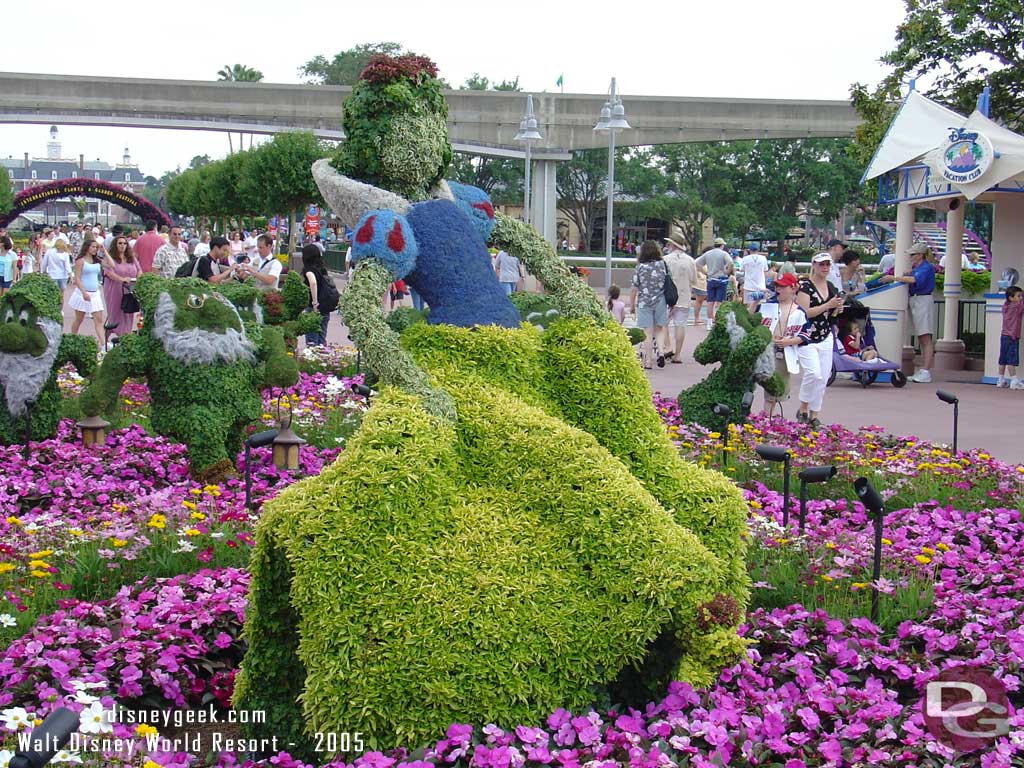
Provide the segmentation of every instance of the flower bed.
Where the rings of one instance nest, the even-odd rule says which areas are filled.
[[[733,469],[750,508],[751,570],[756,602],[740,632],[749,642],[747,656],[723,671],[714,686],[699,691],[679,682],[642,711],[553,712],[545,721],[501,728],[485,724],[453,724],[436,743],[413,751],[346,753],[327,765],[387,768],[457,765],[503,768],[550,765],[563,768],[761,766],[968,765],[989,768],[1024,764],[1024,716],[1011,712],[1008,732],[981,753],[958,757],[929,733],[919,702],[925,685],[946,668],[962,664],[984,666],[1004,685],[1014,706],[1020,706],[1024,624],[1024,467],[1006,465],[978,450],[952,456],[945,448],[867,428],[858,431],[830,428],[814,435],[796,424],[759,418],[730,434],[729,468],[722,465],[721,436],[684,424],[673,401],[655,401],[683,454],[703,463]],[[127,699],[153,700],[162,707],[225,703],[245,643],[240,637],[247,574],[237,568],[222,568],[160,581],[146,579],[99,603],[58,597],[57,610],[18,630],[0,660],[0,767],[22,720],[44,714],[63,702],[78,707]],[[7,522],[0,523],[1,561],[14,564],[0,581],[17,571],[21,584],[56,584],[63,550],[101,542],[116,569],[153,551],[140,543],[165,531],[192,547],[192,567],[201,567],[208,546],[214,563],[251,539],[253,517],[244,511],[239,482],[201,489],[188,482],[180,448],[132,429],[114,433],[109,447],[84,453],[66,423],[57,439],[39,445],[41,460],[22,463],[15,448],[2,453],[6,484],[0,496]],[[784,529],[779,469],[758,460],[752,446],[762,442],[790,447],[796,466],[837,462],[841,473],[808,502],[805,534],[796,532],[798,505],[793,502],[789,529]],[[873,541],[868,515],[851,493],[848,480],[865,473],[874,476],[887,500],[884,528],[879,626],[867,620]],[[140,734],[115,725],[113,733],[140,743],[132,761],[114,753],[84,757],[92,765],[180,766],[245,764],[242,753],[196,756],[149,750]],[[288,394],[311,414],[330,407],[323,373]],[[256,494],[263,499],[292,479],[272,469],[265,449],[259,453]],[[19,491],[37,484],[55,492],[47,509],[18,506]],[[303,472],[313,473],[338,453],[305,448]],[[266,765],[304,765],[282,751]],[[29,602],[9,587],[8,605]],[[75,483],[61,482],[76,465]],[[125,546],[106,543],[124,533]]]

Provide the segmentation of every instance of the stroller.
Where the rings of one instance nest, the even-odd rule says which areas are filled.
[[[831,386],[836,379],[838,373],[853,373],[853,380],[859,382],[865,388],[875,382],[880,372],[890,372],[892,387],[903,388],[907,382],[907,376],[900,370],[902,364],[877,357],[869,361],[864,361],[845,354],[839,335],[838,326],[833,326],[834,345],[832,370],[827,385]],[[875,333],[870,317],[870,310],[860,302],[853,299],[847,299],[843,311],[836,319],[841,322],[850,321],[857,323],[861,327],[862,347],[874,347]]]

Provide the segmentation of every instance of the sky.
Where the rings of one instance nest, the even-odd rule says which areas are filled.
[[[383,4],[253,0],[238,3],[180,0],[170,4],[107,0],[99,6],[66,0],[48,2],[44,17],[32,2],[5,7],[4,71],[214,81],[223,65],[240,63],[263,71],[265,82],[300,83],[299,67],[318,53],[328,57],[359,44],[392,41],[435,60],[444,79],[457,86],[475,72],[495,81],[517,78],[525,92],[558,91],[557,77],[563,74],[565,93],[595,93],[595,118],[613,75],[628,110],[628,95],[700,96],[757,98],[845,99],[853,82],[877,83],[886,72],[877,59],[893,47],[895,30],[904,17],[903,0],[861,0],[855,4],[830,0],[718,0],[710,3],[687,0],[632,0],[610,3],[575,0],[515,0],[506,4],[453,0],[441,4],[394,0],[385,11]],[[204,153],[215,159],[228,154],[228,138],[224,133],[59,125],[63,156],[118,162],[126,146],[144,174],[158,176]],[[49,126],[0,124],[0,157],[45,156]]]

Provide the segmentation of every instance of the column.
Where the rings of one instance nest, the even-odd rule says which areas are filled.
[[[897,208],[894,275],[902,275],[910,269],[909,249],[913,243],[913,229],[916,206],[910,203],[899,203]],[[909,290],[902,286],[896,289],[901,293],[898,305],[896,329],[897,337],[902,343],[901,355],[903,372],[909,376],[913,374],[915,367],[913,347],[909,343],[910,332],[909,315]]]
[[[956,197],[951,203],[947,216],[946,243],[946,253],[943,294],[945,305],[945,312],[943,329],[935,348],[935,368],[939,370],[963,370],[965,363],[965,345],[958,337],[958,311],[961,292],[962,258],[962,247],[964,223],[965,200]]]
[[[530,219],[534,227],[543,238],[555,248],[557,239],[556,220],[557,197],[556,176],[557,161],[534,159],[532,165],[531,214]]]

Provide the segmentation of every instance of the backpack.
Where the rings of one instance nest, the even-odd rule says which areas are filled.
[[[663,293],[668,307],[671,308],[675,306],[679,299],[678,290],[673,280],[670,271],[669,272],[666,266],[666,275],[663,287]]]
[[[179,266],[174,275],[175,278],[179,278],[194,277],[198,267],[199,257],[194,256],[188,261],[180,266]]]
[[[338,307],[340,296],[337,288],[333,280],[328,273],[325,271],[318,275],[318,310],[320,314],[327,314],[334,311]]]

